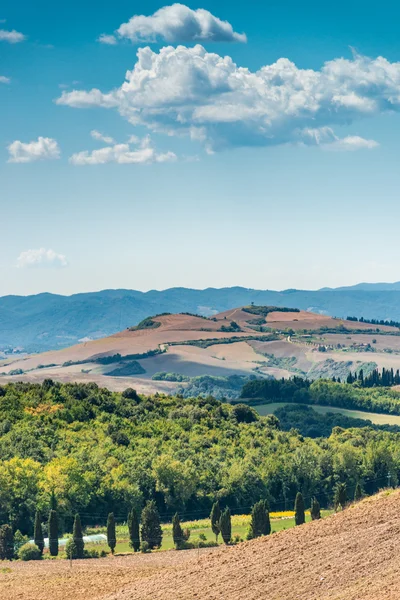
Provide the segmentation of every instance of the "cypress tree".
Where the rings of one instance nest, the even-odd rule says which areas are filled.
[[[335,489],[334,501],[335,511],[340,505],[343,511],[344,510],[347,500],[347,495],[346,484],[344,483],[338,483]]]
[[[303,495],[299,491],[296,496],[294,509],[295,511],[295,524],[297,525],[301,525],[305,523],[305,509]]]
[[[55,510],[51,509],[49,515],[48,525],[49,547],[49,551],[51,556],[58,556],[58,516]]]
[[[221,531],[220,528],[220,524],[221,512],[219,504],[219,502],[218,501],[213,504],[212,509],[210,514],[211,526],[213,532],[216,537],[216,542],[218,542],[218,536]]]
[[[79,559],[84,557],[84,545],[82,529],[81,520],[79,514],[76,514],[75,516],[73,528],[73,538],[74,550],[73,554],[74,554],[73,558],[77,558]]]
[[[109,513],[107,521],[107,542],[112,554],[114,554],[115,547],[116,545],[116,526],[115,522],[114,513]]]
[[[255,504],[252,509],[250,526],[249,530],[248,539],[251,539],[265,535],[269,535],[271,531],[270,519],[269,516],[268,505],[266,501],[261,500]]]
[[[41,520],[41,516],[39,511],[36,511],[35,517],[34,528],[34,541],[35,545],[39,548],[41,554],[43,554],[44,546],[44,539]]]
[[[355,489],[354,498],[355,501],[359,501],[362,497],[362,491],[360,483],[358,482],[356,485]]]
[[[140,547],[139,521],[137,513],[135,509],[132,509],[128,516],[128,526],[130,541],[130,545],[135,552],[139,551]]]
[[[179,517],[178,513],[175,513],[172,523],[172,527],[173,539],[175,546],[177,550],[182,546],[182,542],[184,541],[184,534],[181,526]]]
[[[160,522],[160,518],[155,501],[151,500],[146,505],[142,512],[141,520],[142,524],[141,532],[142,540],[148,543],[150,549],[157,547],[161,547],[162,539],[162,531]]]
[[[13,560],[14,556],[14,535],[12,529],[9,525],[5,524],[0,527],[0,560]]]
[[[313,520],[318,520],[321,518],[320,505],[317,499],[315,497],[312,501],[310,511],[312,521]]]
[[[224,543],[228,545],[231,540],[231,514],[229,508],[226,508],[221,514],[219,526],[220,526],[220,530]]]

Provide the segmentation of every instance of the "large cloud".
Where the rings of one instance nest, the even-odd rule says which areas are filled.
[[[157,54],[148,47],[139,49],[134,70],[126,72],[126,81],[118,88],[106,93],[99,90],[64,92],[56,103],[81,108],[95,107],[115,108],[134,125],[145,124],[150,130],[172,134],[184,134],[201,141],[212,151],[233,146],[265,146],[296,142],[311,145],[337,143],[337,138],[331,128],[338,125],[345,126],[359,119],[389,111],[398,111],[400,107],[400,63],[392,63],[381,57],[373,59],[357,55],[350,59],[339,58],[325,63],[319,71],[297,68],[293,62],[283,58],[254,72],[236,65],[229,56],[222,57],[198,45],[192,48],[182,47],[164,47]]]
[[[27,163],[45,159],[56,159],[60,158],[60,152],[57,141],[51,138],[39,137],[37,141],[33,141],[28,143],[24,143],[18,140],[11,143],[8,147],[10,157],[8,162],[15,163]]]
[[[8,30],[0,29],[0,41],[5,41],[11,43],[18,43],[23,41],[27,38],[26,37],[25,35],[15,30]]]
[[[193,10],[182,4],[177,3],[170,6],[163,7],[150,16],[140,15],[133,16],[128,22],[121,25],[115,33],[120,38],[126,38],[134,43],[143,42],[155,42],[159,40],[173,43],[199,41],[220,42],[246,42],[246,35],[234,32],[232,26],[229,22],[221,20],[208,11],[203,9]],[[101,43],[112,45],[117,42],[116,36],[103,34],[98,38]]]
[[[85,151],[73,154],[68,161],[77,166],[92,165],[99,165],[114,162],[120,164],[148,164],[174,161],[177,157],[173,152],[161,153],[157,153],[151,144],[150,138],[146,137],[141,141],[133,135],[127,144],[114,144],[91,152]],[[139,145],[132,150],[130,144]]]
[[[31,249],[21,252],[17,260],[17,267],[20,268],[48,267],[61,268],[68,266],[68,262],[65,255],[59,254],[51,249],[39,248],[41,249]]]

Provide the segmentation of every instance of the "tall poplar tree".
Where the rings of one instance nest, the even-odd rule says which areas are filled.
[[[114,554],[116,543],[116,526],[115,522],[114,513],[109,513],[107,521],[107,542],[112,554]]]
[[[48,526],[49,546],[49,551],[51,556],[57,556],[59,551],[58,538],[58,516],[56,511],[52,509],[49,514]]]
[[[305,523],[305,509],[303,495],[299,491],[296,496],[294,510],[295,508],[295,524],[297,525],[301,525]]]
[[[213,504],[212,509],[210,514],[211,526],[213,532],[216,537],[216,541],[218,542],[218,535],[221,533],[220,526],[221,511],[220,509],[219,502],[217,501]]]
[[[34,542],[35,544],[39,549],[42,555],[43,554],[44,548],[44,539],[41,520],[41,516],[39,511],[36,511],[35,517],[34,528]]]

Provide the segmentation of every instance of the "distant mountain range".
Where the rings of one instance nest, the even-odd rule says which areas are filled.
[[[250,304],[284,306],[317,312],[339,317],[353,316],[369,318],[400,320],[400,282],[391,284],[383,283],[373,284],[363,283],[350,287],[314,291],[298,290],[272,291],[234,287],[218,289],[212,288],[201,290],[182,288],[173,288],[162,291],[108,290],[64,296],[47,293],[28,296],[5,296],[0,298],[0,350],[11,348],[22,348],[26,351],[33,352],[69,346],[87,338],[94,339],[106,336],[133,325],[148,316],[165,312],[192,312],[208,316],[231,308]]]

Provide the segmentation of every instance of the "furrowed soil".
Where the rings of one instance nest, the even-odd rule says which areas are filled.
[[[345,600],[400,600],[400,518],[400,491],[390,493],[386,492],[359,503],[336,515],[267,537],[233,546],[201,551],[173,551],[160,553],[74,562],[71,569],[67,561],[0,564],[0,600],[41,600],[46,597],[55,600],[201,600]]]

